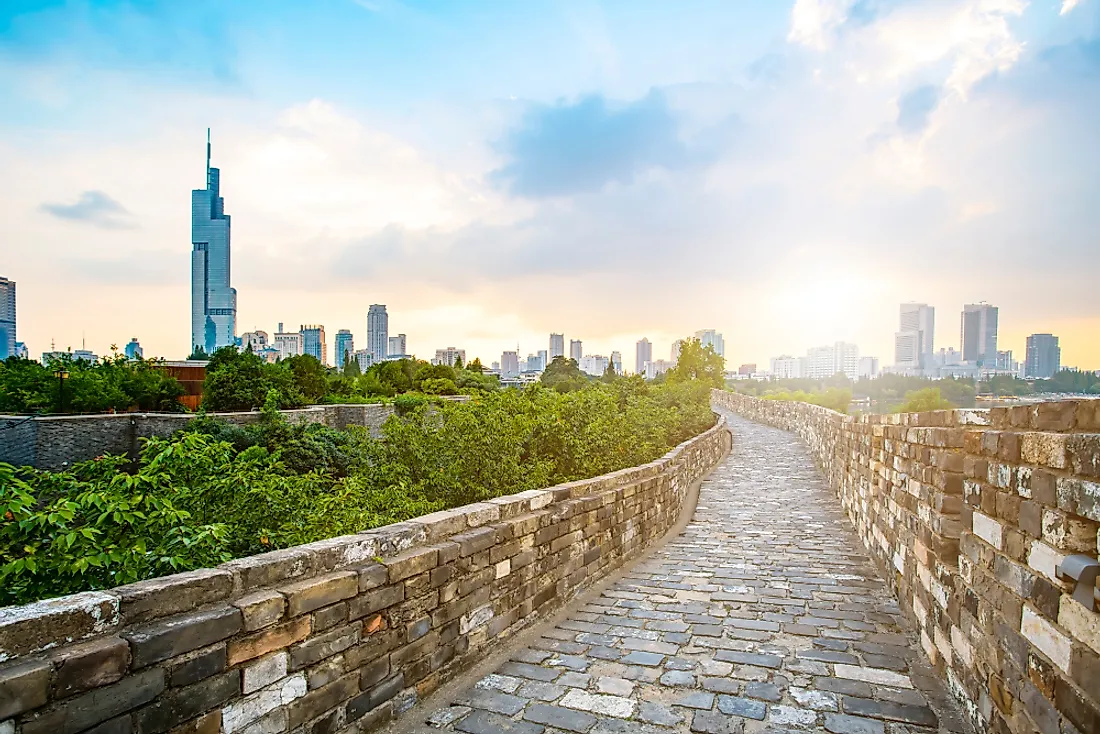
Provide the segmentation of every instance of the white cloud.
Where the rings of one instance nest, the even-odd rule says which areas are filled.
[[[1061,5],[1060,15],[1065,15],[1070,12],[1076,7],[1080,4],[1081,0],[1063,0],[1062,7]]]
[[[797,0],[791,12],[791,27],[787,38],[790,42],[821,50],[825,49],[829,44],[831,35],[847,18],[848,12],[855,0]]]

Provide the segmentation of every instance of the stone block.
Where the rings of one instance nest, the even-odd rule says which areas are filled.
[[[311,621],[309,617],[300,617],[288,622],[230,641],[228,645],[228,662],[230,666],[285,648],[308,637],[311,631]]]
[[[117,683],[95,689],[69,698],[23,717],[22,734],[77,734],[152,701],[165,690],[165,678],[163,669],[153,668],[126,677]]]
[[[172,689],[159,697],[153,705],[143,708],[134,715],[134,722],[138,731],[142,734],[161,734],[225,703],[241,693],[241,680],[239,671],[229,671],[184,688]]]
[[[998,521],[980,512],[974,512],[972,516],[973,530],[974,534],[991,545],[998,550],[1002,550],[1003,526]]]
[[[234,574],[235,588],[245,592],[276,585],[287,580],[307,575],[311,570],[311,558],[309,553],[299,548],[291,548],[229,561],[219,567]]]
[[[351,699],[347,705],[347,718],[349,722],[358,720],[386,702],[391,700],[404,686],[404,678],[402,674],[398,674],[375,686],[369,690]]]
[[[361,624],[352,624],[334,629],[319,635],[315,635],[290,648],[290,657],[289,668],[293,671],[312,665],[354,646],[359,642]]]
[[[463,508],[456,508],[432,513],[416,518],[416,521],[424,527],[429,540],[442,539],[463,531],[467,528],[465,512]]]
[[[388,570],[388,582],[394,584],[409,578],[429,571],[438,565],[438,549],[433,547],[413,548],[391,558],[383,560],[383,564]]]
[[[359,590],[358,572],[342,571],[302,580],[282,587],[278,590],[287,600],[286,616],[295,617],[355,596]]]
[[[0,662],[55,647],[58,641],[77,642],[109,632],[120,625],[119,596],[104,592],[86,592],[68,596],[0,609]]]
[[[172,729],[168,734],[219,734],[221,730],[221,710],[215,710],[199,716]],[[128,730],[122,734],[130,734]]]
[[[1057,577],[1056,570],[1057,565],[1067,557],[1045,543],[1037,540],[1031,543],[1028,554],[1028,565],[1054,583],[1060,583]]]
[[[243,597],[231,603],[242,611],[242,626],[244,631],[251,632],[271,625],[279,621],[283,616],[286,604],[285,598],[277,592],[269,590],[261,590]]]
[[[330,711],[359,692],[358,673],[351,673],[305,695],[291,703],[287,708],[289,728],[293,729]]]
[[[225,605],[201,611],[159,620],[127,632],[123,635],[130,642],[133,668],[140,669],[230,637],[241,629],[242,622],[240,609]]]
[[[171,670],[168,678],[171,687],[187,686],[226,670],[227,664],[227,653],[225,644],[220,644],[209,648],[193,652],[183,657]]]
[[[1072,641],[1053,624],[1038,614],[1029,606],[1024,605],[1020,630],[1021,635],[1046,656],[1062,670],[1068,673],[1072,648]]]
[[[1067,466],[1067,435],[1063,434],[1031,432],[1022,434],[1020,440],[1020,455],[1023,462],[1049,468],[1062,469]]]
[[[1072,638],[1087,646],[1100,656],[1100,614],[1086,608],[1074,599],[1071,595],[1063,594],[1060,600],[1058,614],[1058,624],[1067,631]]]
[[[310,557],[310,571],[315,574],[321,574],[335,570],[343,570],[369,560],[377,555],[379,551],[378,539],[366,533],[358,533],[353,535],[339,536],[295,547],[308,553]]]
[[[359,589],[360,593],[372,590],[386,584],[388,580],[388,569],[384,566],[378,563],[371,563],[363,566],[358,569],[359,577]]]
[[[53,651],[49,656],[56,670],[52,687],[52,698],[57,699],[116,682],[124,676],[130,664],[130,654],[128,642],[118,637],[105,637]]]
[[[230,734],[243,730],[249,725],[277,710],[285,712],[285,707],[307,694],[307,682],[305,674],[300,673],[280,680],[256,692],[228,704],[222,708],[222,729],[225,734]]]
[[[1073,429],[1076,422],[1077,406],[1075,401],[1040,402],[1031,407],[1030,428],[1041,431],[1068,431]]]
[[[1055,510],[1044,510],[1042,524],[1042,539],[1047,543],[1060,551],[1068,553],[1091,553],[1095,551],[1097,539],[1097,522],[1069,515],[1063,512]]]
[[[450,540],[458,544],[460,549],[460,557],[465,558],[488,549],[496,543],[496,532],[491,528],[480,528],[452,536]]]
[[[1093,477],[1100,477],[1100,434],[1073,434],[1067,437],[1067,446],[1068,462],[1074,473],[1078,475]]]
[[[404,586],[400,584],[382,587],[361,594],[349,601],[349,619],[356,620],[400,603],[404,600]]]
[[[288,671],[288,655],[286,651],[281,651],[258,659],[244,666],[241,671],[242,679],[241,692],[246,695],[261,689],[285,677]]]
[[[1081,516],[1095,522],[1100,522],[1100,482],[1089,481],[1075,477],[1059,477],[1056,483],[1056,487],[1058,507],[1066,512]]]
[[[116,588],[112,591],[121,597],[121,613],[125,625],[139,624],[155,619],[192,611],[205,605],[225,600],[230,596],[233,588],[233,575],[228,571],[220,569],[201,569],[164,577],[145,580]]]
[[[52,667],[48,662],[41,660],[17,661],[17,662],[0,667],[0,721],[45,705],[49,698]]]

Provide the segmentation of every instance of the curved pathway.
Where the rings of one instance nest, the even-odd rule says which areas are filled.
[[[695,515],[683,533],[651,554],[595,600],[581,607],[460,696],[454,705],[433,714],[424,730],[448,729],[472,734],[517,733],[643,734],[826,731],[838,734],[897,734],[970,731],[915,646],[898,607],[802,444],[791,434],[726,414],[734,435],[732,454],[703,482]]]

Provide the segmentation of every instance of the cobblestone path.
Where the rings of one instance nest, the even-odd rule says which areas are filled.
[[[908,635],[898,607],[801,443],[793,435],[727,414],[734,435],[733,452],[704,483],[691,525],[608,589],[526,647],[427,722],[432,727],[467,732],[639,734],[825,731],[837,734],[904,734],[970,731]]]

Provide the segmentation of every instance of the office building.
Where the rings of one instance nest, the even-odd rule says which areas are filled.
[[[1047,379],[1054,376],[1060,369],[1060,350],[1058,337],[1051,334],[1034,334],[1027,337],[1026,344],[1025,376],[1029,378],[1036,378]]]
[[[389,352],[388,331],[388,316],[385,304],[374,304],[369,306],[367,317],[367,342],[366,347],[371,353],[375,362],[380,362],[386,359]]]
[[[648,361],[644,366],[644,374],[647,379],[654,379],[658,376],[667,372],[675,366],[670,361],[662,360]]]
[[[537,352],[540,366],[539,367],[540,371],[545,370],[548,364],[548,350],[540,350]]]
[[[880,372],[879,361],[878,357],[859,357],[859,377],[871,379],[878,377]]]
[[[526,359],[524,372],[540,372],[544,369],[541,364],[540,357],[535,354],[530,354]]]
[[[353,355],[355,360],[358,364],[361,372],[366,372],[374,363],[373,357],[369,349],[360,349],[354,351]]]
[[[922,303],[905,303],[900,306],[899,330],[895,335],[895,357],[894,364],[896,369],[920,372],[933,369],[934,363],[934,308]]]
[[[16,355],[16,282],[0,276],[0,360]]]
[[[343,368],[346,362],[354,358],[355,351],[353,334],[347,329],[340,329],[335,338],[334,365],[339,368]]]
[[[327,346],[324,328],[322,325],[302,325],[300,331],[302,336],[303,354],[309,355],[314,357],[320,361],[322,365],[327,365]]]
[[[143,350],[137,338],[135,337],[130,340],[130,342],[124,346],[124,353],[128,360],[139,360],[143,359]]]
[[[500,372],[503,377],[517,377],[520,373],[518,357],[518,353],[514,351],[506,351],[502,353],[500,365]]]
[[[290,333],[284,332],[284,326],[281,321],[278,325],[278,330],[274,337],[274,346],[279,352],[280,358],[284,359],[288,357],[303,354],[303,338],[301,332],[296,332]]]
[[[464,367],[466,363],[466,354],[464,349],[460,349],[453,347],[447,347],[444,349],[437,349],[431,363],[435,365],[454,366],[457,359]]]
[[[683,340],[678,339],[672,342],[670,353],[670,360],[673,364],[677,364],[682,350]]]
[[[257,353],[269,345],[269,338],[267,332],[259,330],[242,333],[240,337],[241,342],[240,346],[242,350],[250,348],[253,353]]]
[[[770,360],[770,370],[771,376],[777,379],[793,379],[802,377],[802,360],[798,358],[787,355],[782,355]]]
[[[702,347],[705,348],[708,346],[712,346],[716,354],[723,357],[725,356],[723,335],[712,329],[706,329],[695,332],[695,338],[699,340]]]
[[[848,379],[855,380],[859,377],[859,354],[858,347],[854,344],[843,342],[837,342],[832,345],[813,348],[808,351],[807,358],[807,369],[802,376],[814,379],[826,379],[838,373],[843,373]]]
[[[1013,357],[1013,350],[1000,350],[997,352],[996,369],[999,371],[1009,371],[1013,372],[1017,371],[1019,364]]]
[[[220,194],[220,169],[210,167],[211,147],[208,128],[208,138],[206,150],[206,189],[192,190],[192,308],[191,331],[192,348],[201,347],[210,355],[218,348],[236,344],[237,292],[231,285],[230,216],[224,212],[224,201]]]
[[[20,359],[29,359],[29,351],[25,343],[18,340],[15,344],[15,349],[14,356]]]
[[[403,357],[407,355],[407,338],[405,334],[399,334],[395,336],[388,337],[387,344],[387,356],[398,356]]]
[[[960,341],[963,361],[981,366],[994,367],[996,363],[998,324],[998,308],[984,303],[965,305],[961,317]]]
[[[623,371],[622,356],[620,351],[613,351],[610,358],[613,370],[618,375],[622,375]]]
[[[652,344],[647,338],[643,338],[636,343],[636,374],[645,374],[645,365],[652,360]]]
[[[741,365],[738,369],[737,374],[741,376],[750,376],[757,373],[757,365],[754,363],[747,363]]]
[[[600,355],[584,355],[579,362],[579,367],[581,371],[589,375],[599,377],[604,375],[610,362],[608,357]]]
[[[570,340],[570,347],[569,358],[579,363],[583,355],[582,340]]]
[[[563,334],[559,334],[551,333],[549,340],[549,357],[551,362],[556,357],[565,355],[564,346],[564,338]]]

